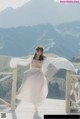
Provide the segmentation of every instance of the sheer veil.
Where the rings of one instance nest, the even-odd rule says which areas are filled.
[[[60,57],[46,56],[46,57],[43,62],[42,69],[42,70],[45,76],[45,74],[46,74],[48,70],[48,66],[51,65],[55,67],[55,69],[53,73],[53,75],[60,69],[65,69],[71,71],[75,73],[77,73],[78,69],[75,69],[75,68],[72,62],[71,62],[65,58],[61,57]],[[27,65],[31,64],[32,59],[33,55],[30,55],[29,57],[28,55],[26,59],[22,58],[15,57],[11,59],[10,64],[9,64],[11,68],[16,68],[17,65],[27,66]]]
[[[55,71],[53,75],[60,69],[65,69],[71,71],[75,73],[77,73],[78,69],[75,69],[75,68],[72,62],[71,62],[65,58],[61,57],[55,57],[51,56],[53,57],[47,57],[44,62],[43,65],[42,69],[45,75],[46,71],[47,72],[49,64],[50,65],[51,65],[55,67]]]

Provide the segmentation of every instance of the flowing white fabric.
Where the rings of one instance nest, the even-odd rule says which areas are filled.
[[[17,58],[19,57],[16,58],[17,57],[12,58],[11,57],[10,66],[11,68],[15,68],[19,65],[26,66],[30,64],[32,60],[33,55],[30,56],[25,59],[21,58]]]
[[[46,78],[43,74],[41,70],[37,68],[33,68],[35,69],[26,70],[28,71],[24,72],[24,77],[22,83],[22,84],[19,89],[16,96],[17,99],[27,101],[31,103],[36,107],[37,107],[44,101],[47,96],[48,92],[48,86]]]
[[[74,65],[68,60],[66,58],[60,57],[55,57],[57,58],[53,57],[47,57],[44,61],[43,65],[43,69],[42,67],[44,74],[47,72],[48,68],[48,67],[50,64],[54,66],[55,66],[56,70],[63,69],[64,69],[77,73],[78,69],[75,69]]]
[[[56,57],[50,56],[52,57],[48,56],[50,57],[47,56],[44,61],[42,68],[42,69],[44,73],[47,72],[48,68],[48,67],[51,63],[54,67],[55,65],[55,68],[60,69],[64,69],[69,70],[73,72],[77,73],[78,69],[76,69],[72,63],[73,62],[71,62],[65,58],[61,57]],[[17,65],[21,65],[26,66],[30,64],[31,64],[32,59],[33,55],[29,56],[27,59],[17,58],[12,58],[10,62],[10,67],[12,68],[16,68]]]
[[[68,60],[62,57],[55,57],[57,58],[51,57],[47,57],[43,60],[45,61],[33,60],[32,59],[33,55],[30,56],[26,58],[28,59],[16,58],[12,58],[10,62],[10,67],[12,68],[16,68],[18,64],[19,65],[28,66],[26,65],[30,64],[30,69],[24,72],[24,77],[22,81],[22,83],[17,93],[16,98],[22,100],[28,101],[32,103],[35,107],[37,107],[41,104],[44,99],[46,99],[48,92],[48,85],[47,80],[45,76],[46,73],[48,69],[48,67],[51,63],[54,67],[55,65],[55,68],[56,70],[63,69],[69,70],[73,72],[76,72],[74,65]],[[32,68],[32,63],[35,66],[37,67]]]

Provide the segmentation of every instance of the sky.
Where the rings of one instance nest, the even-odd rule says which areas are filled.
[[[31,0],[0,0],[0,11],[2,11],[7,8],[10,7],[14,8],[14,9],[23,5],[29,1]]]

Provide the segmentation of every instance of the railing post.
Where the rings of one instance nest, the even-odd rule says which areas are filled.
[[[70,95],[71,83],[71,72],[70,71],[66,71],[66,113],[69,113],[70,111]]]
[[[80,77],[78,80],[78,100],[80,100]]]
[[[13,75],[12,86],[12,90],[11,103],[11,109],[14,110],[15,110],[16,106],[16,89],[17,77],[17,68],[16,68],[14,69],[13,70]]]

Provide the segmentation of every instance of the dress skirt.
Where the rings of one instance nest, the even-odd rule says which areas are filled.
[[[46,78],[41,70],[42,69],[37,68],[33,68],[31,69],[30,69],[24,72],[24,77],[21,85],[17,93],[16,97],[17,99],[27,101],[33,103],[34,106],[38,107],[47,96],[48,92],[48,86]]]

